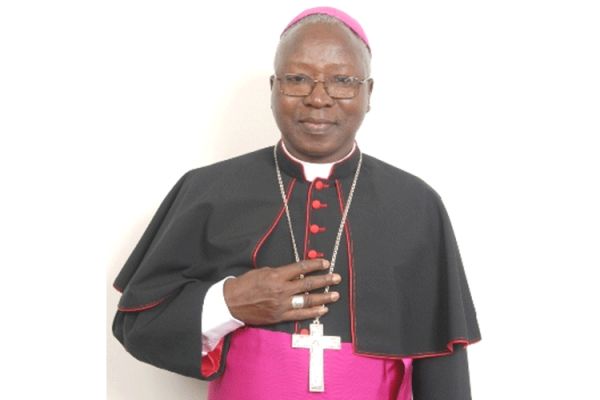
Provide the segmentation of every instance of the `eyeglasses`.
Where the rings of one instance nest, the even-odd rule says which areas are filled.
[[[338,75],[322,80],[316,80],[304,74],[286,74],[282,77],[278,77],[277,75],[273,75],[279,82],[281,93],[288,96],[299,97],[304,97],[310,95],[314,89],[317,83],[323,83],[325,90],[330,97],[336,99],[350,99],[355,97],[358,93],[360,86],[370,78],[361,79],[357,77],[342,75]]]

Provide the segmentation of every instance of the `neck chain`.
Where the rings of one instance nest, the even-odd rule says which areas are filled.
[[[351,187],[338,230],[330,262],[329,274],[333,273],[341,239],[349,210],[351,205],[361,168],[363,156],[361,151],[359,158],[358,164]],[[275,145],[273,152],[276,169],[278,183],[286,214],[291,239],[296,263],[301,261],[300,260],[295,238],[290,214],[288,204],[288,200],[286,196],[280,169],[277,156],[277,145]],[[323,293],[328,293],[331,286],[326,286]],[[319,317],[315,317],[314,323],[319,323]],[[299,278],[304,279],[303,274]]]

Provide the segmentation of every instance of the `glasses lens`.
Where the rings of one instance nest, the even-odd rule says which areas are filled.
[[[325,88],[330,97],[338,99],[349,99],[356,96],[358,88],[362,82],[357,79],[359,78],[344,76],[334,76],[326,81]],[[312,78],[301,74],[287,74],[279,79],[281,88],[284,95],[291,96],[297,96],[302,97],[310,95],[314,88],[315,82]]]
[[[302,75],[290,74],[286,74],[280,81],[282,91],[285,95],[292,96],[305,96],[309,95],[312,90],[313,82],[312,78]]]
[[[360,83],[357,79],[353,77],[343,76],[336,76],[328,80],[328,93],[331,97],[344,99],[345,98],[352,98],[356,96],[358,85],[359,87]]]

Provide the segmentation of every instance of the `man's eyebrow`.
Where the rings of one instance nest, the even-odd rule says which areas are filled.
[[[303,68],[311,69],[315,68],[315,64],[309,64],[304,62],[296,61],[292,59],[285,64],[296,67]],[[323,65],[323,66],[328,68],[331,67],[342,68],[346,68],[354,66],[354,64],[342,63],[330,63]]]

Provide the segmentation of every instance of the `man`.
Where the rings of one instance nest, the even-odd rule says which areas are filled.
[[[354,139],[368,108],[374,81],[369,78],[371,55],[367,37],[358,23],[342,11],[330,8],[305,10],[288,25],[281,37],[275,60],[275,73],[271,78],[272,110],[283,139],[275,146],[186,173],[169,193],[116,280],[115,287],[123,292],[113,327],[115,335],[133,356],[143,361],[184,375],[210,380],[209,399],[301,399],[313,396],[322,399],[411,399],[470,399],[470,390],[465,346],[479,339],[479,329],[456,242],[445,210],[438,194],[418,178],[361,153]]]

